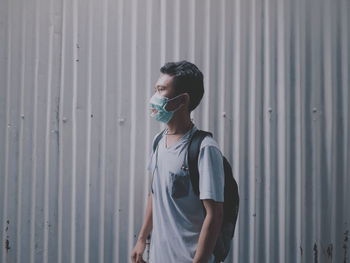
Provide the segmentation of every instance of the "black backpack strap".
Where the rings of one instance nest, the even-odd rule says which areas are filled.
[[[158,135],[155,140],[153,144],[153,151],[154,153],[156,149],[159,142],[163,136],[163,134],[165,130],[165,129],[159,134]]]
[[[201,130],[196,130],[192,137],[188,146],[188,162],[190,177],[194,193],[198,196],[199,196],[199,179],[198,162],[200,147],[203,140],[208,135],[212,137],[212,133]]]
[[[160,133],[159,133],[157,137],[155,139],[152,147],[153,151],[153,155],[154,154],[157,148],[157,146],[159,142],[163,136],[163,134],[165,130],[165,129]],[[153,194],[154,192],[152,187],[154,174],[152,173],[151,186],[151,190]]]

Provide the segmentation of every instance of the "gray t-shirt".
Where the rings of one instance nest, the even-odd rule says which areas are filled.
[[[188,170],[182,168],[184,163],[187,168],[187,148],[189,141],[191,135],[198,129],[194,125],[185,135],[169,148],[165,148],[165,136],[159,141],[157,149],[151,156],[147,168],[153,178],[150,191],[153,189],[152,203],[153,213],[153,229],[151,237],[150,256],[150,263],[178,262],[185,263],[192,263],[198,243],[198,241],[202,226],[205,217],[202,203],[199,199],[211,199],[218,202],[224,202],[224,175],[222,154],[215,140],[209,136],[205,137],[201,145],[198,163],[200,196],[195,195],[192,188]],[[214,257],[212,254],[209,263],[214,262]],[[157,137],[158,133],[153,140]]]

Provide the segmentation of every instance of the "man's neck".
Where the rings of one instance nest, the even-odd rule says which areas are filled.
[[[167,124],[168,128],[168,134],[175,134],[179,135],[184,134],[191,128],[192,128],[194,124],[192,122],[189,115],[176,115],[178,116],[174,116],[172,120]]]

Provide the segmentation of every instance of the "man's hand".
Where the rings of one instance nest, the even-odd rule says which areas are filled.
[[[142,256],[146,247],[146,239],[148,238],[153,226],[152,213],[152,194],[149,194],[147,204],[146,213],[143,225],[140,232],[138,237],[137,242],[132,252],[131,257],[132,263],[146,263],[142,258]]]
[[[201,263],[208,262],[214,248],[221,228],[223,217],[223,202],[216,202],[210,199],[205,199],[203,202],[206,212],[206,216],[202,226],[201,232],[199,237],[198,244],[195,256],[192,263]]]
[[[147,263],[143,260],[142,256],[146,247],[146,242],[142,240],[138,240],[132,252],[131,257],[132,263]]]

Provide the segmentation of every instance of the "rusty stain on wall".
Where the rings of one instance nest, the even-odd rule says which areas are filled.
[[[347,259],[348,259],[347,256],[347,247],[348,249],[347,245],[348,239],[349,230],[348,230],[344,232],[344,242],[343,246],[344,250],[344,261],[343,261],[344,263],[348,262]]]
[[[315,241],[313,249],[314,253],[314,263],[318,263],[318,251],[316,242]]]
[[[10,243],[8,238],[10,237],[8,235],[7,238],[5,242],[5,248],[7,253],[8,251],[11,247],[10,248]]]
[[[330,260],[330,262],[332,262],[333,248],[333,244],[329,244],[326,251],[327,251],[327,256]]]
[[[10,245],[9,237],[7,234],[5,242],[5,249],[8,254],[8,250],[11,248]],[[10,221],[8,220],[6,221],[7,225],[5,231],[8,232]]]

